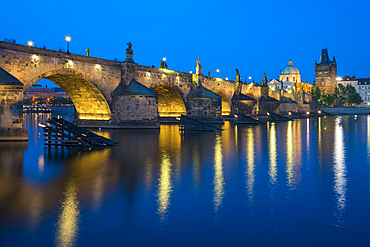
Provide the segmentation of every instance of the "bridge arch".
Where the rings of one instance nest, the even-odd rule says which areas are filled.
[[[31,79],[31,80],[24,84],[24,91],[28,90],[35,83],[42,79],[47,79],[53,82],[62,88],[66,92],[73,102],[79,119],[90,120],[109,120],[111,116],[111,110],[106,92],[103,89],[97,82],[83,72],[71,69],[55,69],[43,73]]]
[[[182,92],[177,87],[169,82],[161,81],[151,84],[151,89],[158,94],[158,112],[160,117],[176,117],[182,114],[186,115],[186,106],[184,97]]]
[[[216,93],[222,97],[222,115],[230,115],[232,111],[232,106],[231,102],[224,91],[222,89],[218,88],[214,88],[210,91],[214,91],[212,92]]]

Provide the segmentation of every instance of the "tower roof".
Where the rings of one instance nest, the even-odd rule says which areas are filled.
[[[330,59],[328,54],[328,50],[326,47],[324,50],[323,48],[321,54],[319,64],[320,65],[333,64],[331,63],[335,64],[336,62],[335,57],[334,55],[332,62]]]
[[[2,68],[0,66],[0,85],[10,85],[14,86],[16,85],[23,86],[23,84],[15,77]]]

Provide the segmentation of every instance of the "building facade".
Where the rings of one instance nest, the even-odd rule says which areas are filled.
[[[369,104],[370,104],[370,78],[356,78],[355,76],[351,77],[347,75],[337,81],[338,85],[339,83],[344,85],[344,86],[348,85],[348,84],[353,86],[356,90],[356,91],[361,97],[364,103]]]
[[[336,79],[337,77],[337,65],[336,60],[334,55],[332,60],[330,60],[327,49],[322,49],[321,55],[319,63],[318,64],[315,60],[315,85],[319,87],[320,89],[321,90],[326,92],[330,94],[334,94],[334,90],[337,85]]]

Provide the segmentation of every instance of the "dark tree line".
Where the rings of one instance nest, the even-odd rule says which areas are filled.
[[[333,96],[325,92],[320,90],[319,87],[315,86],[312,89],[313,96],[313,100],[323,105],[355,105],[359,104],[363,101],[362,100],[361,96],[357,93],[355,87],[349,84],[348,83],[345,87],[343,84],[339,83],[337,87],[334,90]]]

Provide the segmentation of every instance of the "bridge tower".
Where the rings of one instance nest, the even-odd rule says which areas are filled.
[[[337,69],[337,65],[336,60],[334,55],[332,60],[331,61],[328,54],[328,50],[325,48],[326,49],[322,49],[321,55],[319,63],[315,63],[315,84],[321,89],[319,90],[325,91],[330,94],[333,94],[336,86]]]

